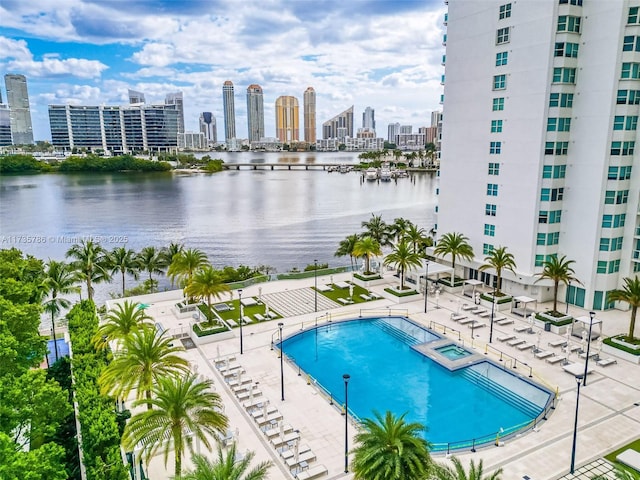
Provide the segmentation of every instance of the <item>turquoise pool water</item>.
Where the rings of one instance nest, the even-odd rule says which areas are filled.
[[[407,419],[425,424],[428,429],[425,437],[440,448],[446,448],[446,443],[468,442],[485,437],[483,441],[492,441],[498,431],[511,432],[523,427],[542,412],[550,399],[551,393],[487,361],[454,371],[449,370],[413,349],[412,345],[438,340],[438,336],[401,317],[385,317],[374,319],[362,319],[325,325],[299,333],[283,341],[283,352],[331,394],[338,403],[344,403],[344,373],[349,373],[349,409],[359,418],[372,417],[373,410],[382,413],[389,410],[398,415],[407,412]]]
[[[434,349],[447,358],[453,360],[457,360],[471,355],[471,353],[463,348],[456,345],[449,345],[442,347]]]

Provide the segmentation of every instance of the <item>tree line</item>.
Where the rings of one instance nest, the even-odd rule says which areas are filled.
[[[122,155],[110,157],[104,157],[91,154],[83,157],[73,156],[60,160],[49,162],[41,161],[30,155],[19,154],[15,155],[0,156],[0,173],[7,174],[56,172],[70,173],[75,172],[95,172],[99,173],[118,172],[159,172],[171,170],[171,166],[168,162],[146,160],[130,155]]]

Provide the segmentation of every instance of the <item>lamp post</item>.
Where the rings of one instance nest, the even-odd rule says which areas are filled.
[[[314,258],[314,312],[318,312],[317,305],[317,276],[318,260]]]
[[[348,473],[348,382],[350,378],[350,375],[345,373],[343,376],[345,388],[345,447],[344,456],[345,464],[344,473]]]
[[[279,331],[280,356],[280,362],[281,384],[281,400],[283,401],[285,400],[284,391],[284,385],[283,362],[283,352],[282,341],[283,337],[282,333],[283,325],[284,325],[282,322],[278,323]]]
[[[569,305],[569,298],[571,286],[571,282],[569,279],[568,285],[568,289],[565,301],[566,307],[565,314],[568,315]]]
[[[587,384],[588,365],[590,352],[591,337],[592,331],[593,322],[595,315],[595,311],[590,311],[589,314],[590,319],[589,332],[587,342],[587,348],[585,362],[584,379],[583,383],[585,387]]]
[[[428,260],[425,260],[426,267],[425,276],[425,282],[424,303],[424,313],[427,313],[428,287],[428,264],[429,266]]]
[[[242,318],[242,289],[238,289],[239,301],[239,312],[240,344],[240,353],[242,356],[243,352],[243,342],[242,323],[243,319]]]
[[[490,332],[489,343],[492,343],[493,328],[494,322],[494,315],[496,299],[496,292],[497,290],[495,282],[494,284],[494,288],[492,298],[491,318],[490,319]]]
[[[573,438],[571,458],[570,473],[574,474],[575,466],[575,457],[576,449],[577,433],[578,417],[578,413],[580,393],[580,388],[583,377],[582,375],[575,376],[577,384],[577,388],[576,405],[574,427]]]

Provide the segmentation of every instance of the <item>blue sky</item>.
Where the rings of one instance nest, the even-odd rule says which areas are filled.
[[[446,9],[443,0],[262,0],[0,0],[0,74],[21,73],[27,76],[35,139],[50,139],[47,109],[48,104],[127,104],[127,88],[145,92],[147,102],[162,102],[167,92],[184,92],[186,130],[196,130],[199,112],[213,111],[218,123],[218,137],[223,136],[222,83],[230,79],[235,85],[236,128],[239,137],[246,137],[246,89],[252,82],[263,86],[266,136],[275,136],[274,106],[277,96],[294,95],[302,102],[303,91],[310,85],[316,90],[318,134],[323,122],[354,104],[356,127],[361,127],[361,113],[368,105],[375,109],[378,135],[386,137],[387,123],[398,122],[416,127],[429,125],[431,111],[440,109],[443,19]],[[2,97],[6,102],[6,92],[2,84]]]

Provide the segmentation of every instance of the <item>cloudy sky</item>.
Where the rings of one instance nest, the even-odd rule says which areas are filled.
[[[164,101],[165,94],[181,90],[184,94],[186,130],[197,130],[199,112],[212,111],[218,120],[218,138],[223,137],[222,83],[230,79],[235,85],[236,130],[239,137],[246,137],[246,87],[254,82],[263,86],[266,136],[275,136],[274,104],[278,95],[296,95],[302,108],[303,91],[310,85],[316,90],[318,133],[323,122],[354,104],[356,127],[360,127],[362,112],[368,105],[375,109],[378,136],[386,137],[387,123],[398,122],[416,127],[429,125],[431,111],[440,109],[443,20],[446,9],[442,0],[125,0],[0,0],[0,74],[19,73],[27,76],[35,139],[50,139],[47,104],[122,104],[128,101],[127,88],[145,92],[147,103]],[[6,102],[6,91],[2,82],[2,98]]]

